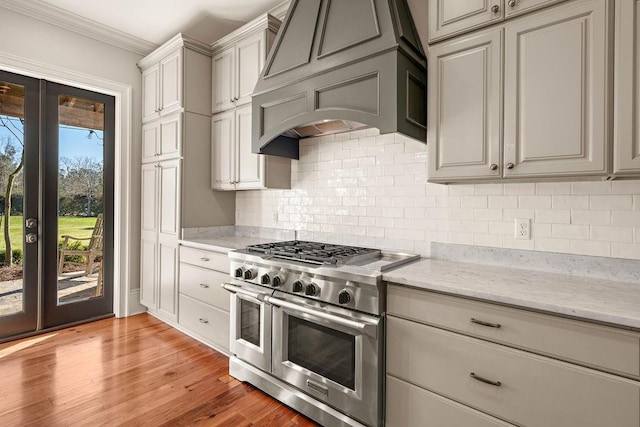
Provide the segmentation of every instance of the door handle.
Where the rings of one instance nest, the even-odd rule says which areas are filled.
[[[31,244],[36,243],[38,239],[37,235],[34,233],[28,233],[27,235],[26,233],[25,239],[26,243]]]
[[[321,319],[349,328],[357,330],[373,338],[377,338],[377,326],[373,324],[361,321],[348,319],[334,314],[322,312],[314,309],[301,306],[301,305],[270,296],[267,296],[263,299],[268,303],[278,307],[286,308]]]

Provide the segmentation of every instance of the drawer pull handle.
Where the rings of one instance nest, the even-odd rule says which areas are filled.
[[[472,318],[469,320],[473,323],[488,327],[494,328],[498,329],[501,328],[501,324],[497,323],[493,323],[487,322],[473,318]]]
[[[201,318],[199,318],[199,322],[205,324],[209,323],[209,321],[205,319]]]
[[[206,262],[210,261],[210,259],[206,257],[201,257],[200,260],[204,262]]]
[[[494,386],[499,387],[503,384],[499,381],[492,381],[484,378],[475,374],[476,373],[471,372],[469,375],[474,379],[481,382]]]
[[[202,284],[199,284],[200,287],[206,289],[210,287],[209,285],[201,283]]]

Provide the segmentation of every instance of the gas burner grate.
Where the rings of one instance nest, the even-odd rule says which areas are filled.
[[[251,245],[245,248],[247,251],[258,252],[280,258],[306,261],[325,264],[345,264],[351,261],[373,258],[380,256],[380,250],[369,248],[350,246],[304,241],[286,241],[280,242]]]

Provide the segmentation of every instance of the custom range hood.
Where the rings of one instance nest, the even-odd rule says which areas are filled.
[[[426,59],[409,10],[406,0],[292,0],[291,4],[252,96],[252,152],[298,159],[299,155],[298,142],[299,138],[346,131],[366,127],[377,127],[382,134],[398,132],[421,141],[426,141]]]

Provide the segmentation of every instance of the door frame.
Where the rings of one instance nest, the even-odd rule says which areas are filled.
[[[140,153],[133,153],[133,88],[129,85],[53,66],[28,59],[0,53],[0,69],[14,73],[85,89],[115,97],[115,136],[114,187],[114,249],[113,266],[114,300],[113,308],[116,317],[124,317],[147,311],[139,302],[139,286],[132,290],[132,285],[140,282],[132,278],[139,278],[139,263],[132,262],[132,254],[139,254],[139,238],[134,238],[136,220],[139,210],[139,186],[134,186],[133,182],[139,182],[139,171],[132,168],[132,158],[138,159]]]

